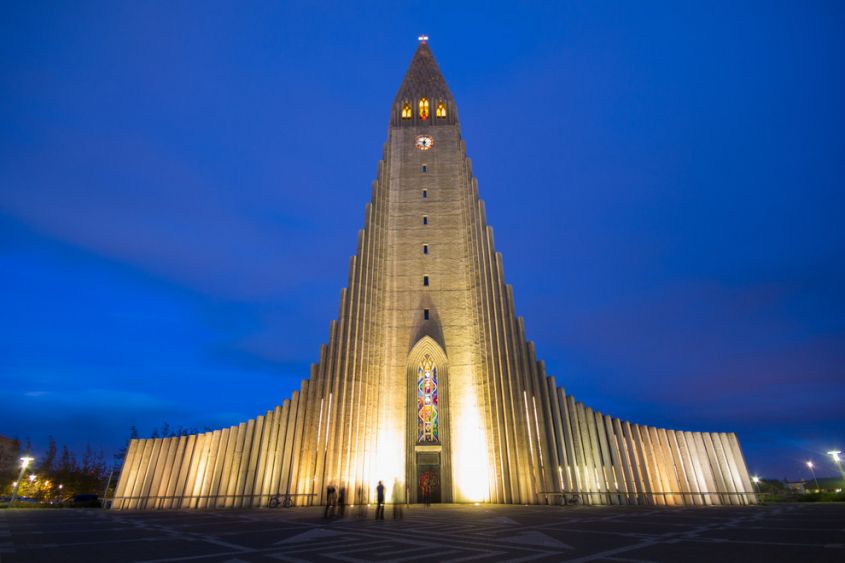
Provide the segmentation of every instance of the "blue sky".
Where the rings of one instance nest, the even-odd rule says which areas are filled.
[[[845,230],[843,226],[845,7],[841,2],[725,2],[678,5],[672,2],[548,3],[4,2],[0,38],[0,434],[27,437],[42,448],[49,434],[79,450],[88,442],[109,452],[119,448],[134,423],[144,434],[163,423],[201,428],[234,424],[274,406],[298,386],[328,335],[386,134],[389,107],[420,34],[425,32],[458,103],[462,129],[520,314],[550,372],[577,398],[604,412],[648,424],[739,433],[751,471],[774,477],[802,477],[802,462],[845,444]]]

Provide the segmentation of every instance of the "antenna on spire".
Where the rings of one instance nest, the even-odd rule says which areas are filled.
[[[426,35],[420,35],[418,38],[419,42],[424,44],[428,41],[429,37]]]

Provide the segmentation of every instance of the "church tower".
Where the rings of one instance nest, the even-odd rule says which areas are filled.
[[[379,480],[386,486],[389,500],[448,502],[554,503],[564,494],[579,493],[585,502],[597,504],[745,504],[756,500],[735,434],[674,431],[643,426],[602,414],[572,399],[546,372],[514,311],[512,288],[505,283],[501,255],[497,253],[460,130],[456,103],[424,38],[417,48],[391,107],[388,134],[346,286],[341,292],[338,319],[330,323],[329,336],[302,387],[275,409],[237,426],[203,434],[131,441],[114,501],[114,508],[188,508],[265,506],[276,493],[289,496],[296,505],[323,503],[328,486],[345,487],[352,502],[372,501]]]

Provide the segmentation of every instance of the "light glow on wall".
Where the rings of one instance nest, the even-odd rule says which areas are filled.
[[[378,482],[382,481],[386,489],[385,497],[388,502],[392,501],[393,484],[397,480],[404,486],[405,479],[404,470],[405,450],[404,433],[400,430],[383,427],[380,432],[377,447],[376,465],[371,475],[370,486],[370,494],[375,495]]]
[[[473,400],[467,396],[458,416],[454,419],[455,437],[452,453],[453,459],[453,469],[458,501],[472,502],[489,500],[489,492],[490,472],[488,460],[487,441],[479,409]]]

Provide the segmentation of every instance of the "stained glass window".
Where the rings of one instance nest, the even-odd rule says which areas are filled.
[[[412,116],[412,112],[410,104],[406,101],[405,101],[402,108],[401,113],[402,120],[403,119],[410,119]]]
[[[421,98],[419,102],[419,116],[421,120],[427,120],[429,116],[429,102],[427,98]]]
[[[436,117],[441,118],[445,118],[447,114],[446,106],[444,102],[440,101],[436,107]]]
[[[430,356],[426,354],[418,368],[418,391],[417,395],[418,407],[418,443],[439,443],[438,398],[438,389],[437,368]]]

